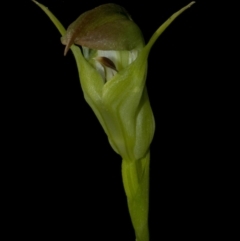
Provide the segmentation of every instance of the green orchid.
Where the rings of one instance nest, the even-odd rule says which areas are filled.
[[[64,56],[71,49],[75,58],[85,99],[94,112],[102,126],[114,151],[122,157],[122,173],[124,188],[126,193],[130,215],[135,231],[137,241],[149,241],[148,220],[149,167],[150,155],[149,148],[154,135],[155,125],[154,118],[150,104],[145,83],[147,74],[147,61],[150,50],[157,39],[173,20],[194,3],[192,2],[174,14],[162,25],[157,30],[146,45],[145,44],[139,27],[134,23],[129,15],[124,8],[114,4],[105,4],[84,13],[65,30],[65,29],[55,16],[44,6],[38,2],[34,1],[50,18],[61,34],[62,36],[61,40],[65,47]],[[83,51],[78,47],[74,44],[80,45]]]

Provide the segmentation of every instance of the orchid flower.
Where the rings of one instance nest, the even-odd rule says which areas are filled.
[[[38,2],[34,1],[50,18],[59,31],[62,36],[60,41],[65,45],[64,56],[71,49],[76,61],[81,85],[85,99],[94,112],[102,126],[114,151],[120,155],[122,159],[122,174],[124,187],[127,198],[129,210],[137,241],[149,241],[148,220],[149,173],[150,149],[150,145],[153,138],[155,127],[154,117],[151,108],[145,83],[147,74],[147,62],[149,53],[153,45],[157,39],[162,33],[172,22],[177,17],[195,2],[192,2],[171,16],[166,22],[162,24],[152,36],[148,43],[145,45],[141,31],[124,8],[115,4],[105,4],[84,13],[67,28],[67,31],[55,16],[44,6]],[[83,51],[78,47],[75,45],[80,45]]]

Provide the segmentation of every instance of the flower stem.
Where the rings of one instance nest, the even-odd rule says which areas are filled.
[[[149,241],[148,218],[149,191],[149,170],[150,156],[149,151],[144,158],[135,161],[123,160],[122,165],[122,174],[124,187],[127,197],[128,206],[132,222],[135,232],[136,237],[136,241]]]

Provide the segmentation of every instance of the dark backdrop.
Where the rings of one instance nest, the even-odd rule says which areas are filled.
[[[65,58],[63,54],[64,47],[60,42],[60,34],[42,10],[30,1],[19,1],[14,8],[18,13],[15,23],[10,27],[13,32],[10,63],[12,67],[10,73],[11,93],[7,103],[11,103],[8,134],[5,142],[10,149],[7,154],[10,165],[10,174],[7,180],[10,185],[13,219],[9,221],[19,225],[18,236],[33,240],[44,238],[70,240],[134,240],[134,234],[131,225],[121,178],[121,159],[110,147],[105,134],[92,111],[85,101],[79,82],[75,61],[70,51]],[[149,223],[152,241],[159,240],[173,240],[177,238],[188,240],[196,240],[205,236],[212,226],[217,214],[212,198],[215,187],[215,181],[210,179],[215,167],[212,161],[214,157],[215,139],[218,134],[213,116],[217,103],[211,96],[214,90],[211,80],[212,56],[211,52],[212,40],[208,31],[215,24],[210,21],[210,28],[206,28],[212,10],[206,1],[199,1],[175,20],[154,45],[150,53],[147,83],[148,92],[156,122],[156,131],[151,147],[150,198],[150,208]],[[141,3],[114,1],[127,9],[136,23],[140,26],[146,41],[150,38],[154,31],[172,14],[190,2],[186,0],[154,1],[149,0]],[[43,0],[39,1],[48,7],[62,23],[66,27],[82,13],[108,1]]]

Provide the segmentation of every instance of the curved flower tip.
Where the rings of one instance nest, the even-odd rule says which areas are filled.
[[[189,4],[189,8],[190,7],[197,2],[193,1]]]
[[[152,36],[148,43],[146,47],[148,50],[149,52],[155,42],[158,38],[172,22],[180,15],[186,10],[191,7],[194,3],[196,3],[197,2],[193,1],[191,2],[187,5],[178,11],[176,12],[160,26]]]
[[[47,7],[40,3],[35,0],[32,0],[33,2],[43,10],[53,23],[57,29],[58,29],[62,36],[63,35],[64,35],[66,31],[62,24],[61,23],[51,12]]]

